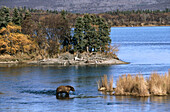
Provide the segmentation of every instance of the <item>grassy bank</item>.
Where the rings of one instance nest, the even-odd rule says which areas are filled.
[[[114,95],[121,95],[125,96],[129,95],[134,96],[158,96],[169,95],[170,93],[170,69],[169,72],[164,74],[159,74],[155,72],[151,74],[149,78],[144,78],[142,74],[132,75],[131,74],[125,75],[120,76],[118,80],[117,81],[115,90]],[[98,83],[98,88],[100,91],[102,87],[103,88],[106,88],[101,90],[107,91],[113,90],[113,86],[107,86],[112,84],[109,84],[114,82],[112,81],[108,82],[107,80],[107,76],[105,74],[103,79],[102,77],[102,81]],[[111,80],[113,80],[112,77]]]

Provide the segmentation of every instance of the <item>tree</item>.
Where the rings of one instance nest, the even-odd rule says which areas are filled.
[[[12,22],[15,23],[17,25],[21,25],[21,21],[22,19],[20,14],[17,8],[14,8]]]
[[[109,38],[110,32],[110,26],[107,24],[106,24],[104,19],[102,18],[98,18],[98,22],[99,28],[98,34],[99,38],[98,36],[99,43],[97,44],[99,44],[100,52],[104,52],[109,45],[110,45],[111,41],[110,36]]]
[[[42,19],[41,23],[43,30],[46,35],[49,47],[48,51],[51,57],[57,55],[55,54],[59,54],[62,48],[64,48],[66,46],[68,48],[67,46],[71,43],[70,37],[71,39],[70,32],[70,27],[69,23],[67,19],[61,15],[54,15],[52,14]],[[67,48],[66,50],[68,50]]]
[[[31,40],[29,35],[25,35],[21,33],[21,27],[13,24],[14,23],[9,23],[6,27],[5,29],[5,27],[0,30],[0,54],[5,54],[16,55],[18,53],[24,54],[22,53],[30,54],[35,52],[38,46],[37,45],[34,41]]]
[[[84,28],[84,22],[82,18],[83,17],[79,17],[76,19],[76,23],[74,31],[74,37],[72,41],[73,41],[74,49],[76,52],[78,50],[79,51],[83,50],[83,48],[85,45],[85,41],[84,37],[85,39]]]
[[[3,8],[1,8],[0,13],[0,28],[5,27],[6,27],[5,14],[3,10]]]
[[[35,34],[35,30],[36,26],[34,21],[32,19],[31,15],[29,11],[26,11],[24,18],[21,24],[22,29],[22,33],[27,34],[33,36]]]
[[[94,15],[87,14],[82,17],[77,18],[75,27],[74,32],[74,36],[73,40],[74,44],[74,49],[80,51],[85,51],[89,52],[96,51],[96,52],[98,51],[105,52],[106,48],[106,46],[109,46],[111,41],[110,36],[109,38],[110,27],[105,21],[103,18],[97,17]]]
[[[6,27],[9,22],[11,22],[10,12],[9,8],[5,7],[2,7],[0,10],[0,30],[2,27]]]

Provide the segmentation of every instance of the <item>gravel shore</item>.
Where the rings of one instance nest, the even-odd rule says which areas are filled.
[[[52,58],[42,59],[33,61],[27,60],[29,61],[23,60],[25,61],[6,61],[0,62],[0,64],[19,64],[21,63],[26,64],[30,64],[47,65],[109,65],[124,64],[128,64],[128,62],[121,61],[116,55],[111,57],[109,57],[105,55],[96,53],[94,54],[90,54],[84,53],[75,55],[68,53],[64,53],[62,54],[57,58]]]

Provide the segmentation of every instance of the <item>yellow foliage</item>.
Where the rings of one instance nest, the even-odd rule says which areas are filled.
[[[4,28],[0,29],[0,34],[4,33],[6,30],[6,28],[2,27]]]
[[[29,53],[28,54],[37,49],[37,44],[31,40],[30,41],[30,37],[29,35],[25,35],[21,33],[21,27],[13,24],[14,23],[9,23],[6,28],[2,28],[0,31],[0,33],[3,35],[0,35],[0,54],[4,54],[2,53],[9,54],[15,54],[19,52],[25,53]]]
[[[10,31],[8,32],[21,32],[21,26],[14,25],[13,23],[9,23],[6,28]]]

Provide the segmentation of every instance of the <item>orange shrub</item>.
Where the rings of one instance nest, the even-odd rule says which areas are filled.
[[[0,35],[0,54],[12,54],[14,55],[19,52],[24,53],[30,54],[31,53],[36,50],[38,46],[35,42],[31,40],[29,35],[25,35],[21,33],[21,27],[13,24],[14,23],[9,23],[6,28],[2,28],[0,31],[0,33],[3,35]]]

